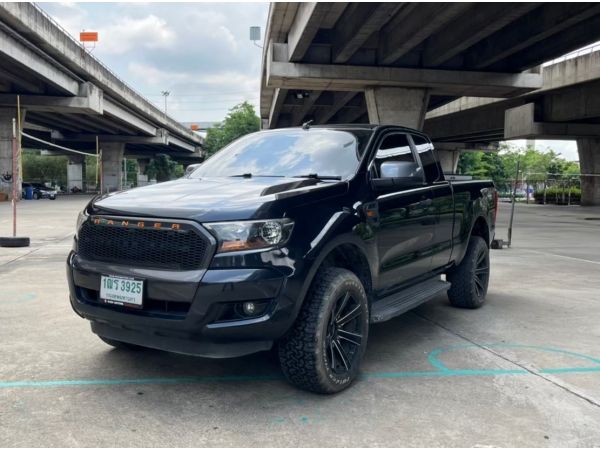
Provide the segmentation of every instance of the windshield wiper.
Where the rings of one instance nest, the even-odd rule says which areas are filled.
[[[232,175],[229,177],[240,177],[244,178],[261,177],[283,177],[283,175],[255,175],[251,173],[243,173],[245,174]]]
[[[341,176],[337,176],[321,175],[314,173],[311,174],[301,175],[292,176],[292,178],[309,178],[321,180],[341,180],[342,178]]]

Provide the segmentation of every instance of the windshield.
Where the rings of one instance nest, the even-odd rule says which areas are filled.
[[[341,179],[348,179],[354,175],[360,161],[365,144],[371,132],[370,130],[357,130],[353,133],[327,129],[312,128],[307,130],[301,129],[289,129],[255,133],[242,137],[217,153],[190,174],[190,178],[241,176],[276,176],[297,177],[309,175],[323,177],[335,177]]]

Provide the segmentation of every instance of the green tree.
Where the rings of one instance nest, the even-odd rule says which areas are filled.
[[[565,175],[579,174],[579,167],[577,163],[566,161],[557,153],[550,149],[546,151],[540,151],[530,147],[523,149],[515,149],[505,144],[499,148],[499,152],[490,153],[476,152],[465,152],[460,156],[458,167],[461,174],[471,175],[475,178],[487,178],[492,179],[500,185],[516,178],[517,161],[519,161],[520,178],[531,183],[537,183],[553,177],[559,178]]]
[[[67,181],[67,174],[68,156],[51,156],[41,155],[39,151],[24,150],[22,154],[23,180],[30,182],[52,182],[53,184],[66,185]]]
[[[178,163],[174,161],[167,154],[157,154],[149,163],[146,170],[146,173],[150,179],[154,178],[159,182],[167,181],[177,177],[177,169]]]
[[[212,128],[208,129],[204,145],[205,150],[209,156],[215,153],[228,144],[242,136],[260,130],[260,118],[257,116],[253,106],[249,102],[244,102],[231,109],[223,122]]]

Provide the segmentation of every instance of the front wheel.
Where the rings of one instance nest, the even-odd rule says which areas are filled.
[[[447,279],[451,284],[448,295],[451,304],[457,307],[474,309],[482,306],[486,297],[489,282],[490,272],[489,249],[484,239],[478,236],[471,236],[466,253],[460,264],[447,274]]]
[[[279,358],[284,375],[292,384],[309,391],[328,394],[338,392],[348,387],[357,377],[361,360],[365,351],[368,337],[369,315],[368,301],[363,287],[356,275],[348,270],[339,268],[327,268],[319,271],[293,327],[288,336],[279,343]]]

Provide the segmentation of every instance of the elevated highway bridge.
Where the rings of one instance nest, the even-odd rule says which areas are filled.
[[[578,136],[589,139],[586,152],[600,155],[600,150],[593,139],[597,130],[594,119],[569,118],[567,107],[556,107],[560,94],[573,104],[588,91],[582,85],[595,82],[589,78],[569,87],[546,86],[541,64],[600,40],[600,3],[339,3],[313,2],[309,3],[271,3],[263,57],[260,112],[264,128],[295,126],[309,120],[317,124],[338,123],[391,123],[425,130],[444,143],[440,148],[449,150],[492,143],[506,138],[503,124],[478,135],[470,133],[468,119],[460,123],[450,116],[445,121],[431,112],[466,96],[479,98],[480,103],[504,101],[506,105],[523,106],[511,117],[529,118],[520,129],[512,128],[508,135],[523,136],[531,133],[571,139]],[[447,170],[452,170],[452,153],[443,156]],[[541,92],[548,92],[545,106],[538,100]],[[566,126],[542,125],[556,121],[572,124]],[[600,203],[600,191],[590,202]],[[548,116],[540,117],[540,109],[546,109]],[[457,129],[447,133],[441,129],[442,121],[448,130]],[[474,114],[470,117],[476,121],[485,119]],[[535,106],[524,106],[532,100]]]
[[[10,139],[12,132],[12,119],[17,117],[17,94],[20,98],[22,131],[27,135],[65,147],[95,153],[97,136],[101,148],[105,190],[120,189],[122,157],[147,158],[157,153],[166,153],[178,159],[197,160],[202,156],[202,138],[164,113],[120,79],[109,69],[87,51],[34,3],[0,3],[0,171],[4,174],[12,172],[12,153]],[[24,136],[23,147],[57,149]],[[78,165],[83,164],[81,155],[73,155],[71,163]],[[11,189],[8,183],[0,183],[0,190],[7,192]]]

